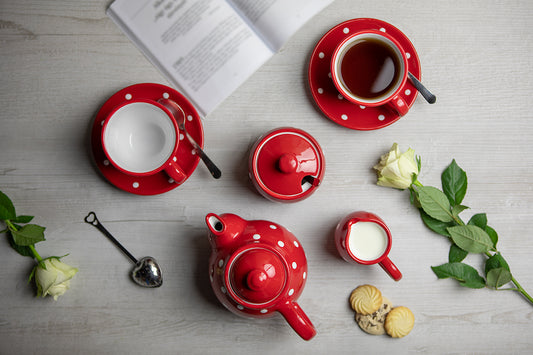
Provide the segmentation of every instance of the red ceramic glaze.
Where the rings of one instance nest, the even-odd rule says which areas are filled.
[[[335,26],[331,29],[320,39],[311,55],[308,70],[308,79],[312,96],[319,109],[332,121],[345,127],[356,130],[371,130],[383,128],[397,121],[401,116],[395,111],[386,106],[370,107],[353,103],[345,99],[336,88],[331,77],[330,66],[332,55],[338,44],[355,32],[366,30],[375,30],[387,33],[397,41],[406,54],[408,65],[408,69],[416,78],[421,79],[420,64],[416,50],[406,35],[389,23],[380,20],[369,18],[359,18],[346,21]],[[411,107],[414,103],[418,93],[409,80],[405,83],[403,92],[406,106]]]
[[[209,271],[211,284],[215,294],[222,304],[231,311],[239,315],[260,318],[272,316],[276,311],[281,313],[295,331],[305,340],[309,340],[316,334],[316,330],[307,316],[296,302],[302,291],[307,277],[307,262],[303,248],[293,234],[283,227],[275,223],[263,220],[247,221],[234,214],[226,214],[218,215],[211,213],[206,216],[212,253],[209,262]]]
[[[373,30],[364,30],[352,33],[342,41],[338,45],[333,52],[330,67],[333,82],[339,92],[348,100],[358,105],[362,105],[370,107],[377,107],[387,105],[393,110],[401,116],[407,113],[409,108],[403,97],[404,87],[407,81],[408,73],[408,62],[405,52],[400,44],[395,38],[383,31]],[[355,39],[361,36],[370,36],[381,39],[381,41],[386,40],[397,49],[401,57],[402,76],[399,80],[398,88],[396,90],[380,100],[375,102],[368,102],[359,100],[347,91],[341,83],[342,80],[338,77],[339,73],[335,69],[338,65],[340,56],[342,53],[343,46],[349,45],[349,43],[353,43]]]
[[[325,171],[325,159],[321,148],[317,141],[305,131],[296,128],[284,127],[270,131],[259,139],[252,148],[249,161],[249,175],[256,189],[266,198],[274,201],[287,202],[294,202],[302,200],[308,197],[316,190],[323,178]]]
[[[154,195],[167,192],[181,185],[186,181],[177,183],[163,171],[147,176],[133,176],[122,172],[109,162],[102,147],[101,135],[102,127],[107,116],[117,106],[134,99],[144,99],[156,101],[161,98],[168,98],[178,103],[183,109],[187,116],[186,125],[187,131],[202,148],[204,142],[202,122],[195,108],[181,93],[167,86],[153,83],[142,83],[126,87],[113,94],[101,107],[93,121],[90,137],[91,141],[91,151],[96,166],[102,175],[112,184],[118,188],[128,192],[140,195]],[[200,159],[191,143],[180,134],[180,141],[177,153],[180,165],[187,177],[191,176],[198,164]]]
[[[383,220],[373,213],[362,211],[356,211],[344,217],[338,224],[335,231],[335,243],[341,257],[348,262],[367,265],[379,264],[395,281],[399,281],[403,277],[400,271],[396,266],[388,257],[391,248],[392,240],[391,232]],[[363,260],[356,257],[347,246],[349,244],[350,232],[351,226],[358,222],[372,222],[377,224],[383,228],[387,234],[388,244],[386,249],[381,256],[373,260]]]

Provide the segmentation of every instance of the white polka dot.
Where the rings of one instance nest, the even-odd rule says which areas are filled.
[[[348,118],[349,117],[345,114],[341,115],[341,117],[342,120],[347,120]]]
[[[379,31],[384,32],[386,32],[386,29],[382,27],[382,28],[379,29]]]
[[[305,271],[303,274],[303,280],[304,278],[305,280],[307,275]]]
[[[292,296],[294,293],[294,289],[290,289],[288,293],[289,296]]]
[[[107,166],[111,163],[107,160],[104,160],[103,163],[106,167]]]
[[[183,136],[185,135],[180,133],[179,138],[181,140],[182,140],[186,137]]]
[[[225,264],[224,263],[223,259],[220,259],[218,263],[218,266],[221,267]]]
[[[367,107],[363,105],[358,106],[362,109],[365,109]]]
[[[405,95],[409,96],[411,94],[411,90],[410,89],[406,89],[405,91]]]
[[[383,121],[385,118],[386,117],[382,114],[378,116],[378,120]]]
[[[323,52],[320,52],[318,55],[319,58],[322,59],[326,56],[325,55]]]
[[[192,151],[191,149],[191,154],[194,155],[196,155],[196,151],[194,148]]]
[[[177,162],[177,157],[173,157],[172,161],[173,160],[175,162]]]
[[[296,247],[298,248],[299,246],[298,242],[296,241],[293,242]]]
[[[345,27],[343,30],[343,33],[347,34],[347,32],[348,34],[350,30],[349,29],[349,28]]]
[[[267,313],[269,311],[266,309],[262,309],[259,311],[263,314]]]
[[[173,183],[175,183],[175,180],[171,178],[170,179],[169,177],[168,182],[172,184]]]
[[[129,93],[125,95],[125,99],[127,100],[131,100],[132,99],[132,95]]]
[[[163,98],[167,99],[171,96],[166,92],[164,93],[163,93],[162,97],[163,95]]]
[[[214,280],[212,275],[210,275],[210,281],[213,282]]]
[[[193,116],[192,115],[188,115],[187,118],[188,121],[192,121],[193,120]]]
[[[141,185],[137,182],[135,182],[132,184],[133,188],[137,188]]]
[[[274,225],[273,225],[268,226],[272,229],[274,229],[274,230],[278,228]]]
[[[283,245],[285,245],[283,241],[279,241],[277,242],[278,246],[283,247],[285,246]]]
[[[100,124],[102,125],[100,126],[103,126],[105,121],[106,120],[102,120]]]
[[[324,91],[323,88],[318,88],[317,91],[319,94],[323,94]]]
[[[237,304],[237,308],[240,310],[243,310],[245,308],[243,306],[239,304],[238,306]]]
[[[331,72],[329,72],[328,75],[329,78],[332,78]]]
[[[226,294],[227,291],[225,287],[223,285],[220,289],[222,293]]]
[[[297,263],[296,262],[292,262],[292,264],[291,265],[293,269],[296,269],[297,267]]]
[[[409,59],[410,59],[411,56],[410,53],[406,52],[406,58]]]
[[[338,94],[337,97],[339,100],[343,100],[345,98],[340,94]]]
[[[254,240],[258,240],[262,237],[258,234],[254,234],[253,237]]]

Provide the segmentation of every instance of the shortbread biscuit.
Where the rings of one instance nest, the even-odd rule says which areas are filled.
[[[406,336],[413,329],[415,320],[414,315],[410,309],[406,307],[400,306],[401,307],[396,307],[391,310],[386,317],[384,326],[387,334],[395,338],[400,338]]]
[[[355,319],[360,328],[364,331],[370,334],[375,335],[381,335],[385,334],[385,330],[384,325],[387,314],[392,310],[392,304],[386,297],[382,297],[383,302],[380,308],[376,311],[371,314],[365,315],[356,312]]]
[[[350,295],[350,304],[355,311],[363,315],[367,315],[377,311],[381,307],[382,303],[382,295],[379,289],[374,286],[370,285],[361,285],[356,288]]]

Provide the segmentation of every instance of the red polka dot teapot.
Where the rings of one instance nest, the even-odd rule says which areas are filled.
[[[277,310],[303,339],[309,340],[316,334],[316,330],[307,316],[296,302],[302,291],[307,277],[307,261],[302,246],[293,234],[283,227],[275,223],[263,220],[247,221],[234,214],[226,214],[218,215],[211,213],[206,216],[206,222],[209,229],[209,238],[212,248],[212,252],[209,262],[210,279],[214,292],[221,303],[231,311],[239,315],[260,318],[272,316]]]

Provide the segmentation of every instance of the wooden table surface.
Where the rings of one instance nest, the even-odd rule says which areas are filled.
[[[202,163],[184,185],[164,194],[146,197],[126,193],[107,182],[92,164],[88,141],[89,129],[100,106],[117,90],[139,82],[169,83],[104,14],[110,0],[0,1],[0,189],[11,197],[19,213],[35,215],[35,223],[46,226],[46,241],[36,246],[42,256],[70,254],[62,260],[79,268],[68,292],[57,300],[36,298],[27,278],[33,262],[14,253],[4,238],[0,242],[0,258],[4,267],[0,275],[0,354],[91,354],[318,353],[434,353],[527,354],[533,350],[533,307],[517,292],[462,288],[453,280],[438,280],[429,267],[447,262],[449,242],[424,227],[406,192],[377,186],[372,168],[396,141],[404,151],[411,146],[422,159],[421,182],[440,187],[440,174],[453,158],[467,172],[469,181],[464,218],[483,211],[500,237],[499,248],[509,263],[515,278],[533,294],[531,222],[533,218],[533,175],[531,95],[533,91],[533,2],[526,0],[511,1],[360,1],[338,0],[310,21],[269,61],[204,120],[205,149],[224,172],[220,181],[212,178]],[[410,38],[419,53],[423,81],[438,97],[436,105],[429,105],[419,96],[410,112],[394,124],[376,131],[354,131],[333,123],[316,108],[307,86],[307,65],[314,46],[325,32],[342,21],[360,17],[379,18],[396,26]],[[261,320],[241,318],[227,311],[214,296],[209,283],[207,264],[210,252],[204,218],[208,212],[240,214],[243,218],[272,220],[290,229],[299,239],[306,252],[310,274],[299,303],[317,328],[318,335],[309,342],[302,341],[281,316]],[[262,134],[281,125],[304,129],[317,139],[326,154],[325,181],[311,198],[295,204],[270,203],[254,191],[247,177],[247,159],[251,145]],[[394,282],[378,266],[354,266],[341,260],[333,244],[333,229],[343,216],[356,210],[372,211],[382,217],[392,231],[394,241],[390,256],[404,274],[402,281]],[[352,288],[365,283],[376,284],[393,303],[411,308],[417,320],[412,333],[402,339],[368,335],[359,329],[347,301]],[[154,255],[162,265],[165,282],[160,289],[143,289],[133,284],[128,276],[131,265],[124,255],[82,219],[93,210],[107,227],[135,256]],[[473,255],[466,260],[481,271],[483,258]]]

